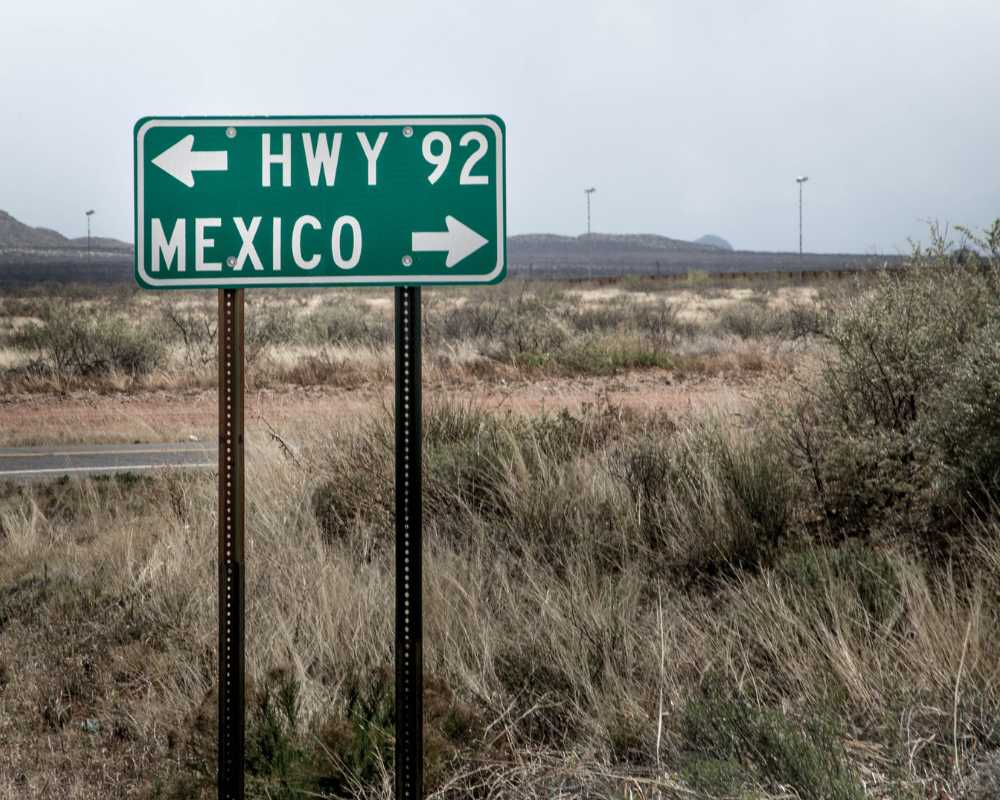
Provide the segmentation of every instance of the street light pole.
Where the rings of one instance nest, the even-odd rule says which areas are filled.
[[[85,212],[87,221],[87,248],[88,260],[91,256],[91,217],[96,212],[92,209]]]
[[[591,196],[596,190],[596,188],[592,187],[584,190],[587,198],[587,230],[588,236],[591,232]]]
[[[800,176],[796,178],[799,190],[799,248],[800,262],[802,261],[803,255],[803,235],[802,231],[803,227],[803,184],[808,180],[808,176]]]

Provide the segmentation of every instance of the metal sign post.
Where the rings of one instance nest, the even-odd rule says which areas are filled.
[[[219,800],[244,800],[245,724],[244,577],[244,293],[243,289],[220,289],[219,294],[219,557],[219,596],[218,795]]]
[[[135,279],[143,289],[211,289],[219,291],[219,688],[218,798],[243,800],[245,756],[244,551],[244,288],[392,285],[395,289],[396,730],[395,783],[398,800],[419,800],[423,795],[422,745],[421,430],[420,285],[495,284],[506,276],[506,129],[501,118],[490,115],[409,115],[354,117],[146,117],[134,127]]]
[[[396,538],[395,643],[395,711],[396,731],[395,754],[395,797],[399,800],[421,800],[423,796],[422,743],[423,726],[422,705],[422,507],[421,424],[422,408],[421,375],[421,288],[408,286],[395,288],[395,534]]]

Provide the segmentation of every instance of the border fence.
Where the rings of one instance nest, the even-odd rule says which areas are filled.
[[[629,278],[661,279],[671,281],[733,283],[767,280],[807,283],[900,267],[906,260],[901,256],[866,256],[811,254],[800,260],[797,254],[739,252],[714,254],[678,253],[666,258],[644,258],[610,253],[591,260],[551,257],[520,256],[515,250],[509,256],[508,273],[509,278],[533,281],[617,280]],[[101,284],[130,284],[133,280],[133,263],[130,255],[95,253],[91,258],[62,255],[52,258],[43,258],[0,252],[0,285],[26,285],[50,283]]]

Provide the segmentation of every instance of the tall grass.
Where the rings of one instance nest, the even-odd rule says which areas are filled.
[[[899,552],[813,546],[792,529],[793,481],[767,447],[714,420],[674,420],[602,406],[581,413],[528,418],[444,404],[428,411],[425,666],[428,684],[428,781],[436,797],[493,796],[551,797],[567,784],[609,799],[633,791],[681,796],[684,785],[730,797],[750,792],[853,799],[863,786],[959,785],[980,751],[1000,746],[996,736],[999,599],[988,578],[958,578]],[[212,783],[215,645],[214,485],[209,477],[177,473],[147,480],[72,481],[5,491],[0,519],[3,535],[1,618],[6,622],[8,694],[25,735],[70,736],[86,719],[98,719],[102,761],[119,785],[137,785],[154,774],[153,797],[209,797]],[[248,480],[247,603],[250,689],[251,797],[390,796],[392,617],[389,419],[376,415],[365,429],[313,435],[298,462],[264,441],[251,441]],[[1000,546],[991,523],[975,533],[983,556],[1000,565]],[[92,759],[78,742],[70,745],[73,760]],[[41,666],[58,656],[66,665],[60,673]],[[18,767],[39,780],[21,755]]]
[[[683,797],[859,799],[863,797],[990,797],[1000,752],[1000,570],[995,413],[998,225],[992,260],[957,263],[946,246],[917,257],[909,274],[881,277],[840,300],[839,311],[808,323],[818,360],[788,405],[763,406],[747,419],[637,412],[604,402],[579,410],[526,416],[454,401],[435,402],[425,413],[425,683],[427,782],[432,797]],[[149,798],[213,796],[216,619],[215,488],[210,476],[175,472],[142,479],[69,480],[0,490],[0,733],[10,745],[0,757],[0,795],[98,797],[143,790]],[[392,418],[379,413],[328,432],[302,425],[296,457],[269,440],[249,441],[247,574],[249,795],[256,798],[392,796]],[[486,358],[533,376],[649,363],[692,344],[676,314],[631,315],[636,306],[589,308],[557,290],[530,295],[520,287],[503,296],[519,329],[500,332],[490,301],[442,293],[428,308],[428,337],[440,343],[457,334]],[[350,321],[359,309],[305,307],[275,320],[315,319],[308,336],[321,340],[331,325],[375,351],[380,342]],[[712,336],[758,336],[757,310],[717,319]],[[596,341],[585,367],[566,365]]]

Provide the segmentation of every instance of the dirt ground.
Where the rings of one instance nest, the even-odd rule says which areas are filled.
[[[196,390],[188,392],[144,391],[118,394],[78,393],[5,397],[0,403],[0,446],[84,443],[159,442],[193,440],[207,441],[217,435],[217,396],[215,390]],[[774,374],[700,377],[678,380],[666,370],[641,370],[610,377],[559,378],[456,385],[425,385],[424,405],[443,397],[490,407],[528,413],[545,410],[578,409],[581,405],[601,401],[647,410],[661,409],[679,415],[697,409],[713,408],[723,412],[744,410],[774,379]],[[392,386],[384,385],[351,390],[331,387],[286,387],[247,392],[246,421],[249,434],[268,425],[281,432],[292,431],[300,425],[336,425],[392,407]]]

